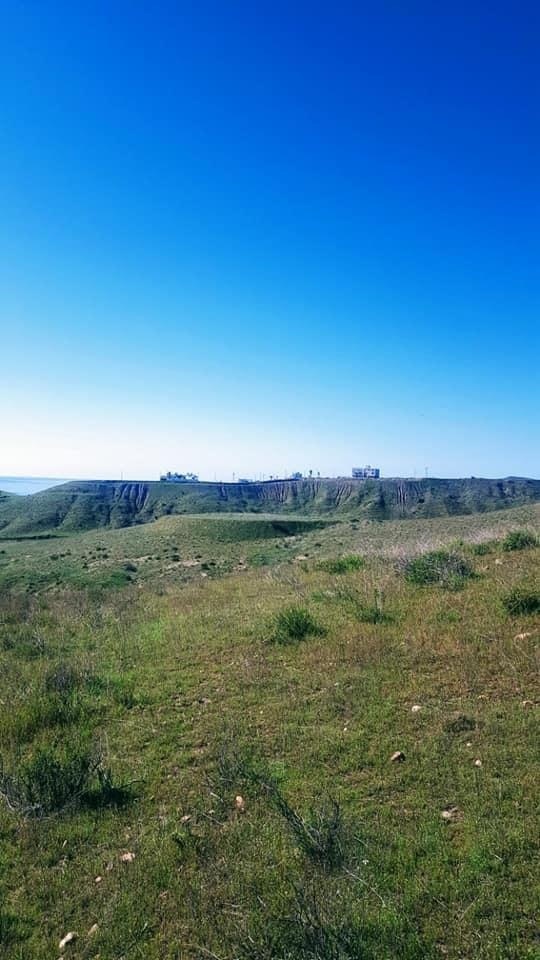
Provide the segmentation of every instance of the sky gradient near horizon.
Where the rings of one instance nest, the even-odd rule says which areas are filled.
[[[540,475],[540,282],[538,265],[540,210],[540,6],[532,3],[382,3],[184,2],[45,3],[13,1],[2,8],[0,27],[0,284],[1,288],[0,475],[154,478],[163,470],[192,470],[209,479],[309,470],[338,475],[371,461],[388,475]]]

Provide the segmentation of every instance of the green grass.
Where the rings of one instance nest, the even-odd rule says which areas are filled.
[[[311,636],[321,636],[325,631],[305,607],[292,605],[279,612],[274,619],[272,638],[275,642],[281,644],[296,643]]]
[[[320,569],[333,574],[340,574],[352,572],[361,569],[364,564],[364,559],[357,555],[351,554],[321,561],[319,565]]]
[[[405,566],[405,576],[412,583],[423,585],[437,584],[448,589],[458,589],[475,574],[471,563],[464,557],[455,551],[439,550],[431,551],[409,560]]]
[[[509,593],[503,597],[503,604],[506,610],[513,616],[538,614],[540,611],[540,589],[526,586],[528,585],[518,585]]]
[[[538,539],[532,531],[526,530],[515,530],[508,533],[502,542],[502,546],[503,550],[508,551],[527,549],[538,545]]]
[[[510,530],[540,527],[534,507],[485,516],[388,523],[342,523],[314,530],[254,538],[225,518],[168,517],[140,527],[89,532],[54,541],[5,542],[0,597],[0,753],[2,757],[0,820],[0,954],[4,960],[49,960],[68,930],[78,934],[64,954],[81,960],[243,958],[270,960],[389,960],[533,958],[536,954],[537,765],[533,747],[537,741],[535,649],[539,632],[538,608],[504,606],[507,596],[535,596],[540,563],[537,548],[504,551],[499,543]],[[410,557],[441,549],[454,554],[456,542],[472,573],[457,592],[444,589],[444,581],[412,582],[402,575]],[[93,577],[134,565],[123,583],[92,588]],[[365,564],[338,572],[320,563],[361,553]],[[60,564],[58,581],[37,576]],[[263,553],[270,560],[259,567],[249,559]],[[267,643],[282,627],[285,643]],[[476,544],[491,541],[490,552],[475,552]],[[401,764],[389,759],[399,749],[406,757]]]

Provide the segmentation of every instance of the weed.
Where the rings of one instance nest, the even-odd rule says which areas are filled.
[[[420,585],[428,585],[435,584],[450,589],[459,589],[465,581],[474,577],[474,570],[470,563],[459,553],[443,550],[438,550],[423,554],[408,561],[405,566],[405,576],[409,582]]]
[[[327,559],[320,562],[319,569],[329,573],[338,575],[356,571],[362,568],[365,564],[364,558],[355,554],[351,554],[332,559]]]
[[[57,727],[63,727],[78,721],[81,715],[81,703],[75,698],[54,692],[45,693],[37,691],[19,704],[5,717],[3,727],[3,735],[13,741],[26,742],[31,740],[42,730]]]
[[[266,785],[269,798],[273,806],[285,820],[300,850],[310,859],[329,872],[343,867],[346,855],[347,833],[341,808],[336,801],[331,801],[319,807],[312,807],[306,817],[302,817],[285,799],[275,784]]]
[[[540,612],[540,593],[538,590],[530,589],[526,586],[518,586],[502,598],[503,605],[508,613],[513,616],[534,614]]]
[[[37,751],[12,774],[6,772],[0,757],[0,793],[10,810],[28,817],[39,817],[60,812],[79,801],[84,793],[90,788],[101,766],[101,753],[93,749],[76,744],[68,747],[62,752],[51,747],[41,748]]]
[[[521,550],[533,547],[538,546],[538,539],[532,532],[525,530],[516,530],[508,533],[502,542],[502,546],[503,550],[508,552],[512,551]]]
[[[499,545],[499,541],[495,540],[486,540],[488,541],[479,542],[471,545],[470,549],[472,554],[475,556],[484,556],[493,553]]]
[[[306,607],[292,605],[283,610],[276,616],[273,637],[274,642],[282,644],[295,643],[305,639],[309,636],[319,636],[324,635],[324,630],[312,616]]]
[[[60,662],[46,673],[44,683],[46,691],[58,694],[64,697],[69,695],[83,683],[83,678],[78,670],[70,664],[66,662]]]
[[[360,622],[374,624],[388,623],[393,621],[393,616],[385,609],[384,602],[384,594],[379,590],[375,590],[374,597],[372,602],[359,601],[356,607],[355,613],[356,617]]]
[[[464,714],[456,713],[451,720],[446,723],[445,728],[446,731],[453,734],[458,734],[464,732],[470,732],[476,728],[476,721],[472,718]]]
[[[362,929],[358,921],[351,918],[351,902],[341,895],[330,901],[324,890],[305,883],[300,886],[292,886],[292,893],[281,906],[278,915],[270,915],[265,911],[251,927],[248,937],[243,939],[239,952],[235,951],[240,960],[355,960],[374,955],[369,948],[369,932]],[[387,940],[379,934],[377,940]]]

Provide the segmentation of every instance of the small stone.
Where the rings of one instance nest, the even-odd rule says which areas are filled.
[[[529,632],[521,632],[523,633],[518,633],[514,638],[514,640],[522,640],[527,638],[533,635]]]
[[[98,884],[102,882],[103,878],[101,875],[98,875],[95,879],[94,883]]]
[[[59,948],[61,952],[71,943],[77,938],[77,933],[73,931],[69,931],[59,942]]]
[[[238,794],[235,798],[235,806],[238,812],[243,813],[245,812],[245,802],[242,796]]]
[[[482,767],[482,760],[478,758],[474,760],[474,763],[475,767],[479,768]]]
[[[134,861],[136,855],[132,852],[125,852],[120,856],[120,860],[125,863],[129,863]]]
[[[444,821],[449,822],[456,820],[458,816],[459,812],[457,806],[449,805],[441,811],[441,817]]]
[[[184,824],[190,821],[191,819],[191,815],[185,814],[180,819],[180,823]]]
[[[411,708],[411,712],[413,713],[417,713],[422,709],[420,704],[414,704]]]
[[[498,558],[496,559],[495,560],[495,565],[501,565],[503,564],[503,560]]]
[[[391,757],[391,762],[403,762],[405,759],[405,755],[402,751],[398,750],[393,753]]]
[[[99,928],[98,924],[94,923],[91,927],[88,932],[88,936],[92,936],[96,934],[98,932]]]

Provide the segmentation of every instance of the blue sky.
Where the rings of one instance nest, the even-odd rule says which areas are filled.
[[[313,469],[324,474],[348,473],[353,464],[378,463],[384,474],[479,475],[540,475],[539,396],[540,345],[538,260],[540,177],[539,65],[540,9],[536,3],[430,3],[204,2],[12,2],[3,7],[0,28],[0,283],[1,287],[0,474],[90,477],[151,477],[168,468],[221,477]]]

